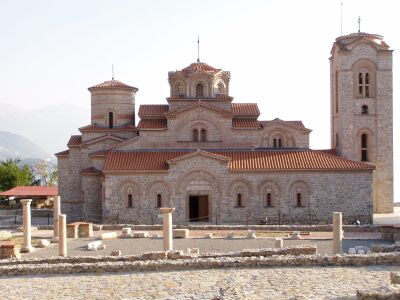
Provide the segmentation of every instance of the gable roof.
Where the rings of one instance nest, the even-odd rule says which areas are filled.
[[[69,150],[70,149],[66,150],[56,153],[55,154],[56,157],[65,157],[69,156]]]
[[[179,156],[178,157],[167,160],[168,165],[169,164],[177,162],[184,159],[190,158],[196,156],[202,156],[212,158],[223,161],[228,161],[232,160],[228,157],[224,156],[198,149],[198,150],[185,155]]]
[[[230,171],[262,171],[266,172],[271,171],[295,170],[308,171],[372,171],[376,167],[363,163],[349,160],[320,151],[310,150],[282,150],[259,149],[255,150],[208,150],[203,152],[209,155],[216,155],[219,157],[224,157],[231,160],[229,164]],[[182,150],[172,151],[162,150],[158,151],[150,150],[138,150],[140,151],[120,152],[116,152],[112,151],[108,153],[104,166],[103,172],[128,172],[151,171],[164,171],[168,170],[168,162],[172,162],[179,158],[186,158],[196,152],[196,150]]]
[[[275,119],[268,121],[261,121],[259,122],[263,125],[261,126],[267,127],[273,125],[279,125],[288,126],[294,128],[303,130],[311,132],[312,130],[309,129],[305,127],[302,121],[285,121],[278,118],[275,118]]]
[[[80,144],[83,145],[87,145],[91,144],[104,140],[109,139],[116,140],[122,142],[127,140],[126,138],[122,138],[122,137],[111,134],[107,134],[105,135],[91,139],[88,140]]]
[[[193,103],[179,107],[164,114],[167,116],[172,115],[174,115],[178,113],[192,109],[196,107],[203,107],[212,110],[224,113],[225,114],[232,115],[232,112],[229,110],[227,110],[204,101],[203,101],[200,100]]]

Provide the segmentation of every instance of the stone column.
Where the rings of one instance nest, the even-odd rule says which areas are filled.
[[[67,237],[66,220],[66,216],[65,214],[61,214],[58,216],[59,220],[59,256],[67,257]]]
[[[342,213],[340,212],[334,212],[333,215],[333,233],[332,250],[332,254],[341,254],[342,252],[342,241],[343,237],[342,222]]]
[[[163,250],[165,251],[169,251],[173,250],[173,242],[172,221],[172,212],[176,209],[174,208],[160,208],[160,211],[163,215]]]
[[[32,200],[30,199],[21,199],[20,202],[22,204],[23,208],[23,244],[21,248],[21,252],[24,253],[28,253],[33,251],[33,248],[31,242],[31,212],[30,207]]]
[[[59,217],[57,217],[61,214],[60,201],[60,196],[56,196],[54,199],[53,214],[53,226],[54,236],[52,240],[54,242],[58,242],[59,230]]]

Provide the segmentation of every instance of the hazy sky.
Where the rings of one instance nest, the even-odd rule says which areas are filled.
[[[307,128],[312,129],[311,148],[330,148],[329,62],[330,50],[336,37],[340,35],[340,0],[330,1],[203,0],[159,1],[73,1],[30,1],[0,0],[0,102],[25,107],[35,107],[65,104],[77,105],[88,111],[91,97],[86,87],[111,79],[111,65],[114,64],[115,78],[139,88],[136,99],[137,107],[144,103],[164,103],[169,91],[167,76],[168,71],[182,68],[197,60],[197,35],[200,34],[200,60],[215,67],[230,71],[232,76],[230,92],[237,102],[258,102],[261,112],[261,119],[302,120]],[[361,31],[381,34],[393,50],[400,49],[400,23],[398,1],[355,1],[343,0],[343,35],[354,32],[358,30],[357,18],[361,15]],[[395,162],[396,174],[400,166],[397,153],[399,148],[399,107],[397,100],[400,89],[399,76],[399,51],[394,51],[394,84]],[[82,121],[82,126],[87,125],[90,120],[89,116]],[[65,141],[57,150],[64,149],[68,136]],[[71,134],[76,132],[76,128],[71,128]]]

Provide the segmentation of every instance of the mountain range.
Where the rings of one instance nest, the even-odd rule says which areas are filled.
[[[77,128],[84,126],[89,124],[88,116],[90,116],[89,109],[66,104],[27,109],[4,103],[0,103],[0,129],[1,133],[0,138],[0,159],[17,155],[22,159],[26,158],[55,159],[54,153],[67,149],[66,145],[71,134],[78,134]]]

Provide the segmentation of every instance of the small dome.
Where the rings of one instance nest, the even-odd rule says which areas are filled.
[[[91,89],[104,88],[122,88],[134,90],[136,92],[138,89],[136,87],[130,86],[117,80],[112,79],[114,80],[106,81],[104,82],[93,86],[88,88],[89,91],[93,90]]]
[[[180,71],[186,74],[190,74],[193,73],[197,71],[204,71],[213,73],[219,71],[219,69],[217,69],[205,63],[198,62],[190,64],[188,67],[186,67]]]

